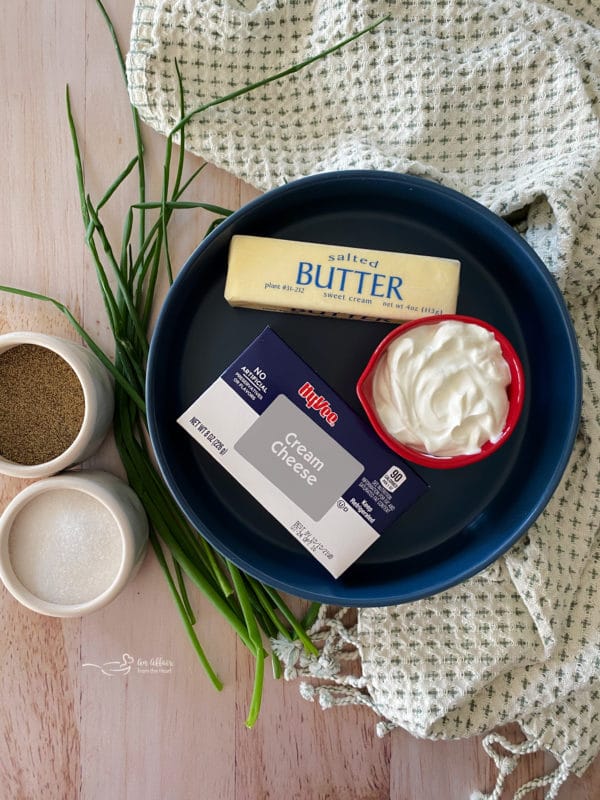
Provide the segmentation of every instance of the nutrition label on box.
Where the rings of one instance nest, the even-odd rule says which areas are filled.
[[[370,427],[268,327],[234,362],[178,419],[179,424],[232,475],[335,577],[339,577],[381,534],[404,511],[428,488],[414,472],[380,441]]]

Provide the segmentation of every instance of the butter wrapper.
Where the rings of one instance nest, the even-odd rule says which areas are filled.
[[[370,427],[270,328],[266,328],[223,373],[178,419],[178,423],[217,461],[282,525],[282,536],[292,535],[337,579],[367,548],[377,541],[382,532],[426,491],[427,485],[407,464],[382,443]]]
[[[454,259],[436,257],[253,236],[234,235],[230,245],[225,298],[231,305],[287,312],[334,316],[375,321],[395,322],[429,316],[455,313],[459,286],[460,262]]]

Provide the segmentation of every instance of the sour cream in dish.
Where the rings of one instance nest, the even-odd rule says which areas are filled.
[[[414,327],[393,340],[377,364],[373,380],[373,403],[380,422],[389,434],[403,444],[417,450],[441,457],[477,454],[486,441],[498,441],[504,428],[509,406],[507,387],[510,383],[510,369],[502,354],[500,346],[492,332],[478,325],[454,320]]]

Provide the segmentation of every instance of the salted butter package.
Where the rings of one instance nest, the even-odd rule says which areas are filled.
[[[427,486],[404,462],[381,442],[369,426],[270,328],[266,328],[231,365],[178,419],[178,423],[216,460],[250,492],[283,526],[282,536],[293,535],[337,579],[380,535],[391,523],[426,491]]]
[[[230,243],[225,298],[231,305],[285,312],[324,315],[376,321],[393,322],[456,312],[461,262],[454,259],[351,247],[235,234]]]

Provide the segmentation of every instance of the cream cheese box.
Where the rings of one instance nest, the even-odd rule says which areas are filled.
[[[201,396],[179,416],[178,423],[271,514],[282,524],[281,535],[294,537],[337,579],[387,528],[426,491],[427,485],[410,467],[381,442],[368,424],[362,419],[270,328],[266,328]]]

